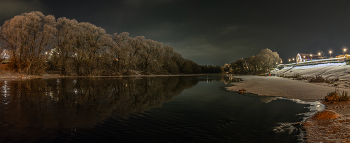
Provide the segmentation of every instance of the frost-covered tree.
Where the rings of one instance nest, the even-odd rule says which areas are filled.
[[[137,37],[129,39],[129,48],[128,55],[129,59],[128,63],[129,67],[128,68],[129,72],[132,72],[129,70],[139,70],[139,68],[137,68],[137,63],[139,60],[139,54],[140,54],[146,40],[144,36],[137,36]]]
[[[232,71],[230,71],[231,73],[240,74],[256,74],[268,72],[271,68],[276,67],[278,63],[280,63],[282,59],[279,56],[277,52],[273,52],[269,49],[263,49],[259,54],[248,58],[243,58],[236,61],[230,64],[230,68],[232,68]]]
[[[74,62],[75,70],[78,75],[100,75],[103,71],[103,67],[100,66],[102,58],[107,58],[106,52],[115,46],[115,44],[112,39],[110,35],[106,34],[105,30],[90,23],[84,22],[78,24],[76,28],[75,35],[77,35],[73,38],[73,42],[72,46],[75,57],[74,58]]]
[[[163,47],[162,43],[157,42],[152,40],[146,40],[140,52],[140,59],[138,64],[139,64],[141,69],[143,69],[144,73],[148,74],[152,73],[155,74],[163,70],[161,69],[163,62]]]
[[[231,66],[233,70],[234,73],[239,74],[248,74],[247,68],[247,64],[245,60],[242,58],[232,63]]]
[[[128,32],[124,32],[119,34],[115,33],[112,38],[118,48],[115,51],[115,53],[112,53],[115,55],[116,61],[117,70],[119,74],[124,74],[128,72],[127,68],[129,68],[129,66],[130,54],[129,54],[131,50],[130,43],[129,44],[130,39],[129,34]]]
[[[258,58],[256,57],[258,56],[253,56],[249,58],[249,60],[248,64],[249,62],[248,66],[251,72],[251,74],[257,74],[258,71],[257,71],[260,67],[260,62]]]
[[[51,15],[45,16],[41,12],[35,11],[34,12],[26,13],[16,16],[11,19],[6,21],[0,29],[0,39],[5,43],[5,47],[11,51],[11,61],[9,65],[11,69],[20,73],[33,74],[42,74],[46,68],[45,63],[45,57],[44,53],[45,49],[49,49],[53,45],[54,39],[54,32],[56,31],[55,24],[55,17]]]
[[[142,36],[138,36],[134,38],[130,37],[128,32],[124,32],[119,34],[115,33],[113,36],[113,41],[119,46],[119,51],[116,56],[118,59],[118,71],[124,74],[131,74],[136,71],[146,74],[178,74],[182,65],[184,60],[181,55],[174,51],[174,48],[169,46],[163,46],[163,44],[159,42],[148,39]]]
[[[15,17],[7,21],[0,28],[0,40],[1,46],[10,51],[11,62],[9,67],[16,72],[30,74],[41,74],[45,72],[52,72],[59,73],[63,75],[118,75],[142,73],[145,74],[169,74],[190,73],[201,73],[201,68],[195,62],[185,59],[170,46],[163,46],[162,43],[148,39],[143,36],[129,37],[129,33],[125,32],[118,34],[110,35],[102,28],[86,22],[80,22],[63,17],[56,20],[52,15],[45,16],[40,12],[30,12]]]
[[[276,65],[282,61],[282,59],[278,56],[280,55],[276,52],[273,52],[269,49],[264,49],[257,55],[257,59],[258,58],[260,63],[259,63],[264,72],[266,72],[270,70],[272,68],[278,66]]]
[[[164,59],[163,66],[167,73],[172,74],[179,74],[180,72],[180,68],[182,67],[184,60],[182,56],[175,51],[173,47],[167,46],[164,47],[165,52],[164,55]]]
[[[75,53],[73,51],[73,44],[75,43],[75,39],[79,32],[77,28],[78,27],[78,23],[75,19],[71,20],[64,17],[62,18],[58,18],[55,26],[56,26],[57,30],[55,33],[55,38],[56,36],[55,43],[55,52],[53,56],[56,58],[52,58],[49,60],[52,64],[53,71],[54,70],[58,70],[60,74],[66,75],[68,72],[67,70],[69,65],[67,64],[69,57],[75,56]]]

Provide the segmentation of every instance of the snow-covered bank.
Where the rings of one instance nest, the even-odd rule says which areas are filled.
[[[350,69],[350,65],[346,65],[345,63],[330,63],[326,64],[322,64],[305,66],[289,67],[284,67],[284,68],[280,70],[276,70],[271,72],[272,74],[276,74],[278,76],[282,75],[289,76],[297,75],[298,74],[305,77],[315,77],[316,75],[320,75],[325,78],[332,79],[338,78],[341,79],[346,80],[350,80],[350,73],[349,75]]]
[[[248,92],[256,94],[260,96],[276,96],[285,97],[291,99],[298,99],[311,102],[322,100],[330,92],[336,90],[334,84],[338,84],[349,85],[349,75],[342,70],[349,67],[342,64],[335,64],[327,66],[322,65],[320,66],[315,65],[314,69],[309,67],[297,67],[293,69],[303,76],[311,76],[320,75],[326,78],[335,78],[344,79],[331,84],[325,83],[309,83],[304,80],[294,80],[286,78],[272,76],[235,76],[235,78],[240,78],[244,81],[234,83],[235,86],[227,87],[228,90],[237,91],[241,89],[245,89]],[[326,108],[329,112],[333,112],[336,116],[334,119],[332,116],[326,115],[327,118],[319,118],[314,116],[306,120],[306,121],[303,125],[306,131],[307,142],[350,142],[350,102],[340,102],[342,103],[330,104],[326,104]],[[349,92],[350,88],[346,86],[341,86],[340,90]]]
[[[350,102],[342,102],[338,103],[332,103],[334,104],[327,103],[323,103],[326,104],[326,110],[323,111],[310,118],[304,123],[303,122],[303,126],[306,130],[306,134],[307,142],[350,142]]]
[[[260,96],[274,96],[285,97],[289,99],[299,99],[305,101],[312,102],[317,101],[324,98],[328,93],[335,90],[335,87],[330,86],[326,86],[319,84],[308,83],[304,81],[294,80],[280,77],[268,76],[235,76],[235,78],[240,78],[244,81],[234,83],[234,86],[228,87],[227,86],[227,90],[237,91],[244,88],[247,92],[256,94]],[[343,88],[341,90],[350,92],[350,89]]]

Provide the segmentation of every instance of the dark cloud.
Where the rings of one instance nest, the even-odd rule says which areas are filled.
[[[174,47],[184,57],[192,60],[200,64],[209,64],[220,65],[231,62],[243,57],[248,57],[258,54],[261,49],[268,48],[279,53],[284,61],[295,56],[298,52],[305,53],[315,53],[332,49],[336,54],[340,54],[343,46],[350,46],[350,15],[350,2],[343,0],[336,1],[314,0],[303,1],[299,0],[289,1],[272,0],[256,1],[247,0],[241,1],[230,0],[225,1],[221,0],[192,1],[184,0],[123,0],[119,1],[111,0],[104,1],[80,0],[73,1],[63,0],[60,1],[32,0],[21,1],[5,0],[0,2],[0,18],[1,22],[23,12],[29,12],[33,10],[39,10],[46,14],[52,14],[56,17],[65,17],[78,20],[80,22],[89,22],[104,28],[109,34],[125,32],[129,32],[131,36],[137,36],[142,35],[149,39],[152,39]]]
[[[1,1],[0,2],[0,21],[3,22],[15,16],[26,12],[35,11],[45,11],[45,9],[41,4],[39,1],[34,1],[36,0],[31,1],[23,0],[3,0]]]

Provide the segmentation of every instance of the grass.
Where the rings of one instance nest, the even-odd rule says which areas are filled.
[[[283,75],[279,75],[279,77],[288,78],[292,78],[297,80],[301,80],[305,78],[303,76],[299,74],[295,74],[291,76],[287,76],[282,74]]]
[[[344,91],[341,93],[340,93],[335,90],[335,91],[329,93],[328,92],[326,97],[325,95],[325,101],[328,102],[332,102],[330,103],[336,102],[349,101],[350,99],[348,95],[348,92]]]

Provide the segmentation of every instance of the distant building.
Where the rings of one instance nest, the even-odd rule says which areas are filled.
[[[4,49],[0,55],[0,59],[9,59],[10,57],[10,51],[6,49]]]
[[[321,56],[320,56],[316,54],[308,54],[298,53],[296,57],[296,63],[309,61],[313,60],[320,59]]]

